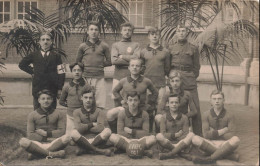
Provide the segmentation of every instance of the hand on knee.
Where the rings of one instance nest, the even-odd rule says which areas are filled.
[[[32,141],[26,138],[21,138],[19,142],[20,146],[26,149],[27,148],[30,146],[31,142]]]

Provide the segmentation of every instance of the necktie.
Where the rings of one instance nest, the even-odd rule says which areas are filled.
[[[44,56],[44,60],[47,60],[47,51],[45,52],[43,58]]]

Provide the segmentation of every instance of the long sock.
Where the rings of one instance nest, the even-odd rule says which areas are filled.
[[[155,132],[158,133],[160,132],[160,126],[156,125],[156,122],[155,125]]]
[[[44,157],[49,155],[49,151],[42,148],[33,142],[32,141],[28,148],[26,148],[26,151],[33,154],[33,155],[38,156]]]
[[[108,123],[112,132],[113,133],[117,133],[117,119],[116,119],[112,121],[108,121]]]
[[[177,154],[178,153],[186,147],[187,147],[187,144],[182,141],[175,147],[174,147],[172,151],[170,152],[172,156]]]
[[[128,145],[128,142],[122,138],[121,137],[116,145],[116,147],[125,151]]]
[[[61,139],[59,139],[53,143],[48,149],[48,150],[54,152],[52,151],[56,151],[61,150],[65,148],[67,144],[64,144]]]
[[[235,161],[239,161],[239,154],[233,152],[233,153],[230,154],[223,157],[229,160]]]
[[[229,144],[231,143],[227,142],[225,144],[218,149],[211,155],[211,159],[214,160],[220,159],[226,155],[227,155],[234,151],[236,148]]]
[[[76,141],[77,146],[78,144],[80,148],[81,147],[82,147],[87,150],[91,150],[96,151],[96,147],[95,146],[90,144],[87,139],[82,136]]]
[[[212,154],[218,149],[209,143],[203,140],[203,141],[199,148],[207,153]]]
[[[91,145],[95,146],[105,141],[100,137],[102,136],[99,135],[97,136],[96,136],[91,144]]]
[[[164,148],[171,150],[174,148],[174,147],[170,141],[168,139],[166,143],[167,144],[162,144],[158,141],[161,147],[162,146]]]

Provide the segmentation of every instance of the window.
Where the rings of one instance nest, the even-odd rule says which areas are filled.
[[[30,17],[26,14],[26,10],[29,10],[33,8],[31,7],[36,8],[37,8],[37,2],[35,1],[18,1],[17,6],[17,18],[20,19],[24,19]]]
[[[127,12],[123,11],[123,14],[127,17],[129,21],[137,27],[141,27],[145,26],[143,24],[143,7],[144,5],[143,0],[128,0],[129,6],[129,10]]]
[[[10,10],[10,1],[0,1],[0,23],[2,23],[10,20],[11,11]]]

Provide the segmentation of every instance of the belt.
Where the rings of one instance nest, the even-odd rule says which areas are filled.
[[[177,70],[186,71],[192,71],[191,67],[188,67],[180,65],[178,66],[173,66],[173,69]]]

